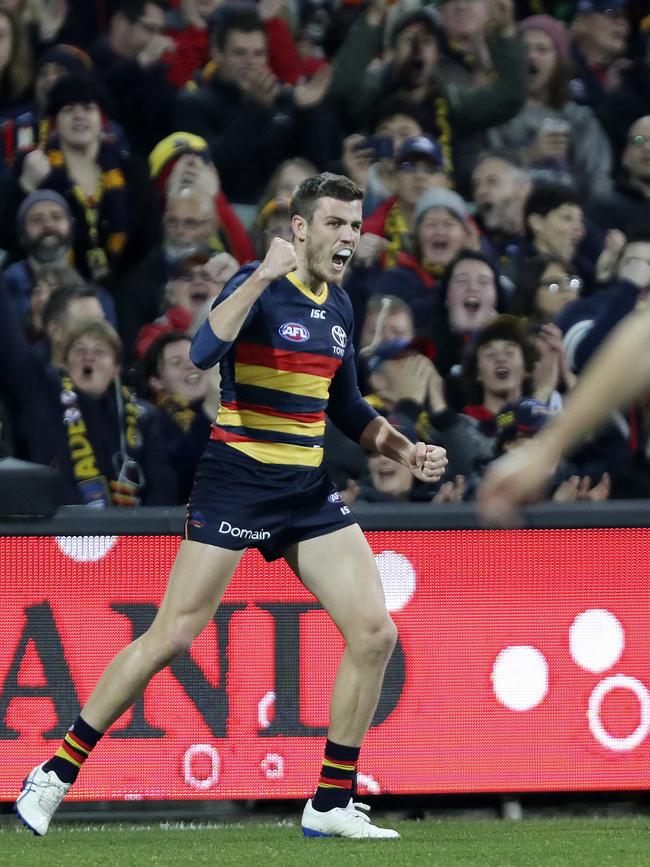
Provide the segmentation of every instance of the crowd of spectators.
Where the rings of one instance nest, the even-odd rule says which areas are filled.
[[[219,402],[219,371],[199,372],[189,360],[190,339],[228,279],[244,264],[264,256],[273,236],[291,239],[290,198],[298,182],[321,170],[347,174],[365,190],[363,231],[344,283],[354,307],[359,381],[367,399],[408,437],[441,444],[448,450],[449,469],[437,487],[425,487],[389,458],[365,454],[329,424],[325,459],[347,502],[471,501],[488,463],[536,433],[561,407],[589,358],[620,320],[646,301],[650,283],[650,20],[644,0],[145,0],[0,0],[0,452],[59,468],[59,502],[94,506],[184,503]],[[547,497],[558,501],[650,496],[650,394],[624,413],[617,414],[557,471]]]

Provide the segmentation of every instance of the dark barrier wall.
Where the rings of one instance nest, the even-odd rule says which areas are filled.
[[[648,663],[650,536],[647,511],[633,503],[530,509],[524,528],[506,531],[480,530],[468,506],[371,508],[357,510],[371,544],[400,639],[360,763],[360,789],[373,793],[646,789],[650,742],[650,671]],[[243,560],[214,619],[189,653],[155,678],[142,699],[122,717],[91,758],[71,796],[77,800],[305,797],[314,787],[326,728],[328,695],[342,645],[328,618],[282,562],[268,565],[252,551]],[[5,760],[0,768],[0,799],[13,800],[26,771],[53,751],[111,656],[151,624],[179,541],[182,511],[92,512],[70,507],[49,521],[0,523],[0,739]]]

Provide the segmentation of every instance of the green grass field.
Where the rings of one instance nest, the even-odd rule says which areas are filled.
[[[178,865],[185,867],[240,865],[247,867],[310,865],[354,865],[358,867],[399,867],[415,865],[495,867],[589,865],[615,865],[619,867],[648,867],[650,863],[650,817],[626,818],[592,818],[532,819],[519,822],[447,818],[389,823],[402,833],[402,841],[369,842],[302,838],[297,821],[253,822],[226,824],[189,823],[78,825],[59,823],[43,838],[35,838],[30,832],[6,822],[0,826],[0,863],[5,867],[167,867]]]

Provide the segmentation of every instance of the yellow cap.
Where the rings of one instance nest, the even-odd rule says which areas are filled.
[[[208,143],[204,138],[189,132],[178,131],[171,134],[163,139],[154,147],[149,156],[150,173],[152,178],[156,178],[170,160],[180,156],[185,153],[192,152],[202,154],[209,149]]]

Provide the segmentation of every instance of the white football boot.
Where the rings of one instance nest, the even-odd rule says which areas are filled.
[[[303,812],[301,825],[303,833],[306,837],[332,837],[400,839],[398,831],[378,827],[372,824],[367,813],[370,809],[368,805],[350,800],[345,808],[337,807],[325,812],[314,810],[311,799],[307,801]]]
[[[14,809],[22,823],[32,830],[35,835],[41,836],[45,834],[56,811],[72,784],[62,782],[53,771],[46,773],[42,764],[33,769],[24,781],[22,790],[15,803]]]

